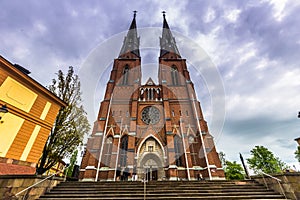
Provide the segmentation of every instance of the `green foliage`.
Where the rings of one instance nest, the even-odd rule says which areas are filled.
[[[60,69],[57,74],[57,79],[53,79],[51,84],[48,88],[49,90],[68,104],[68,105],[60,110],[55,121],[55,123],[48,138],[47,142],[44,147],[43,153],[39,163],[37,167],[37,174],[42,174],[53,166],[59,161],[66,157],[70,156],[71,154],[82,142],[84,135],[88,133],[90,129],[90,126],[87,119],[86,114],[81,104],[82,102],[81,98],[80,83],[78,75],[75,75],[72,67],[69,67],[68,73],[65,75]]]
[[[256,173],[260,171],[262,171],[266,173],[278,173],[282,172],[286,167],[287,169],[287,165],[277,157],[275,157],[273,153],[263,146],[254,146],[256,147],[252,149],[251,152],[252,157],[248,159],[247,160],[248,164],[249,164],[251,169],[253,169]]]
[[[74,168],[75,165],[77,160],[78,150],[76,149],[72,155],[70,159],[70,163],[67,170],[67,177],[72,177],[72,175]]]
[[[295,157],[298,161],[299,163],[300,161],[300,146],[298,146],[296,151],[295,152]]]
[[[219,157],[223,167],[225,174],[226,179],[229,180],[243,180],[245,176],[245,173],[243,168],[240,164],[236,163],[236,161],[231,162],[227,160],[226,160],[224,152],[219,152]]]
[[[225,174],[226,179],[231,180],[243,180],[245,175],[243,167],[235,161],[231,162],[230,161],[226,161]]]

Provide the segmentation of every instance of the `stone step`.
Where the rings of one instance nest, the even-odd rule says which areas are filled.
[[[251,200],[258,199],[286,199],[279,195],[267,195],[269,196],[261,195],[250,195],[244,196],[228,195],[208,196],[183,196],[185,197],[179,196],[172,196],[174,197],[166,196],[156,196],[146,195],[146,199],[151,200],[159,199],[162,200],[183,199],[181,200],[190,199],[188,200],[197,199],[253,199]],[[85,197],[81,198],[75,197],[42,197],[39,199],[44,200],[83,200],[108,199],[113,200],[126,199],[130,199],[135,200],[140,199],[144,199],[143,195],[139,196],[121,196],[105,197],[99,196],[101,197]]]
[[[264,186],[253,181],[177,181],[159,181],[155,182],[148,182],[146,185],[146,194],[147,199],[164,199],[168,200],[177,199],[253,199],[283,199],[283,196],[271,190],[267,190]],[[49,192],[39,198],[43,200],[71,200],[113,199],[144,199],[144,183],[140,182],[132,182],[65,182],[60,184]]]
[[[186,183],[175,183],[177,182],[170,184],[172,183],[167,184],[166,182],[165,184],[159,183],[156,184],[151,182],[146,184],[151,187],[152,186],[159,187],[157,186],[164,187],[177,186],[190,187],[209,186],[243,186],[241,185],[248,186],[260,186],[262,185],[254,182],[245,183],[239,182],[233,182],[225,184],[221,183],[217,184],[212,184],[208,182],[203,183],[199,182],[194,184]],[[96,187],[118,187],[122,186],[127,187],[133,187],[142,186],[145,184],[141,182],[130,183],[132,182],[119,182],[115,184],[109,183],[111,184],[105,183],[85,182],[78,182],[77,184],[73,183],[63,183],[59,184],[59,186],[68,187],[73,187],[74,185],[77,187],[91,187],[89,186]]]
[[[146,197],[147,200],[158,200],[156,199],[163,200],[184,200],[188,199],[188,200],[207,199],[249,199],[256,200],[260,199],[261,200],[273,199],[284,200],[288,200],[286,199],[281,197],[275,196],[271,196],[268,198],[267,198],[263,196],[254,196],[256,197],[250,196],[243,197],[237,196],[220,196],[216,197],[212,196],[207,196],[209,197],[183,197],[185,198],[179,197],[170,197],[172,198],[166,197]],[[146,198],[136,197],[127,197],[129,198],[121,197],[115,197],[113,198],[109,197],[107,198],[100,198],[100,199],[105,200],[107,199],[112,200],[127,200],[125,199],[132,200],[143,200]],[[82,200],[82,198],[43,198],[43,200]],[[95,198],[84,198],[84,200],[100,200],[97,197]]]
[[[177,194],[182,193],[225,193],[242,192],[246,193],[253,192],[262,192],[266,193],[268,191],[265,189],[261,189],[253,191],[254,190],[245,190],[228,189],[226,190],[201,190],[197,191],[185,190],[178,191],[174,190],[155,190],[151,191],[147,190],[147,193],[158,193],[162,194],[176,192]],[[115,193],[113,194],[128,193],[130,194],[135,193],[143,193],[143,190],[128,191],[124,190],[113,191],[109,190],[103,191],[81,191],[77,190],[73,191],[53,190],[52,189],[51,194],[89,194],[93,193],[94,194],[108,194]],[[273,191],[270,192],[273,194]]]
[[[262,187],[262,185],[208,185],[210,184],[202,185],[191,185],[193,186],[185,185],[171,185],[173,186],[165,185],[161,186],[149,185],[147,183],[147,187],[152,188],[160,187],[163,188],[177,187],[184,188],[201,188],[210,187],[214,188],[231,187],[254,187],[252,188],[258,187]],[[91,188],[89,187],[96,188],[133,188],[137,188],[144,187],[144,185],[140,184],[142,185],[110,185],[112,186],[106,185],[67,185],[59,185],[56,187],[61,188]]]
[[[211,184],[207,183],[197,184],[179,184],[181,183],[175,184],[158,184],[156,185],[152,184],[148,184],[147,182],[147,185],[152,186],[166,186],[166,187],[182,185],[188,187],[199,186],[203,186],[207,185],[212,186],[221,186],[219,185],[226,186],[233,186],[238,185],[238,186],[242,185],[249,186],[256,185],[260,185],[258,184]],[[82,183],[75,185],[76,186],[83,186],[81,187],[88,186],[92,186],[90,185],[97,186],[105,186],[109,187],[114,186],[121,186],[125,185],[125,183],[123,184],[117,184],[113,185],[105,184],[83,184]],[[145,185],[142,183],[138,184],[127,184],[126,183],[126,187],[132,187]],[[74,186],[73,184],[59,184],[61,185],[70,187]]]
[[[147,193],[147,196],[161,196],[168,197],[179,196],[179,195],[183,197],[190,196],[240,196],[248,195],[252,196],[256,195],[257,196],[265,196],[274,195],[274,192],[221,192],[201,193],[191,193],[193,192],[185,193],[181,193],[177,191],[178,192],[168,193]],[[139,197],[144,195],[143,192],[139,193],[133,193],[127,192],[129,193],[92,193],[86,194],[80,193],[82,194],[66,193],[63,194],[59,193],[51,193],[46,196],[53,197],[115,197],[116,195],[122,197],[126,197],[130,196],[135,197]]]
[[[179,187],[181,186],[173,187],[154,187],[146,186],[147,190],[158,190],[188,190],[192,191],[205,190],[224,190],[229,189],[240,190],[238,189],[245,190],[251,190],[266,189],[265,187],[259,186],[253,186],[249,187],[245,186],[236,186],[232,187],[228,186],[217,186],[211,187],[207,186],[203,187]],[[72,191],[76,190],[83,191],[104,191],[109,190],[107,191],[118,190],[132,190],[130,191],[138,190],[142,190],[145,188],[142,186],[138,186],[140,187],[56,187],[52,190],[55,191]]]
[[[146,183],[149,185],[175,185],[180,184],[191,185],[208,184],[212,185],[216,184],[219,185],[221,184],[226,185],[247,184],[257,184],[253,181],[249,180],[250,181],[150,181]],[[115,182],[87,182],[84,181],[80,182],[65,182],[61,184],[68,185],[80,185],[78,184],[87,185],[93,184],[96,185],[124,185],[125,182],[126,184],[127,185],[134,185],[143,184],[143,182],[139,181],[135,181],[121,182],[123,181]]]

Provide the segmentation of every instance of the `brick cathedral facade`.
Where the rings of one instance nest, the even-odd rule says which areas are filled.
[[[181,57],[174,38],[166,20],[165,14],[163,14],[163,28],[160,40],[160,51],[157,84],[150,77],[144,86],[141,81],[141,60],[139,47],[140,41],[136,25],[136,13],[133,19],[122,46],[119,57],[115,59],[105,93],[104,99],[101,103],[97,119],[94,125],[92,134],[88,141],[81,165],[80,174],[80,180],[112,181],[133,179],[138,180],[144,179],[151,180],[195,180],[201,176],[206,179],[224,179],[224,174],[214,143],[213,138],[210,134],[199,103],[196,97],[194,86],[189,74],[185,59]]]

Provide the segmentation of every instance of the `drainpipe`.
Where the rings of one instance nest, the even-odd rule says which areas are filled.
[[[97,168],[95,180],[96,183],[98,180],[99,172],[100,168],[100,165],[102,157],[104,145],[104,141],[105,141],[104,139],[106,136],[107,127],[109,119],[110,113],[111,104],[113,95],[113,93],[112,93],[109,104],[106,120],[104,132],[102,138],[102,143],[100,152],[99,157]]]
[[[117,167],[119,155],[120,141],[122,134],[122,126],[123,118],[121,119],[120,134],[118,140],[117,155],[116,157],[115,168],[114,181],[116,181]]]
[[[190,180],[190,174],[187,155],[186,149],[184,136],[183,131],[182,122],[182,118],[180,118],[180,123],[181,133],[183,145],[185,157],[186,166],[187,170],[188,180]]]
[[[194,97],[192,94],[192,99],[195,112],[196,116],[197,123],[200,134],[201,144],[202,142],[203,151],[205,159],[207,166],[207,168],[209,176],[209,180],[212,180],[212,176],[211,174],[210,167],[208,159],[206,150],[204,141],[202,133],[201,128],[199,121],[199,117],[197,111],[194,99]]]

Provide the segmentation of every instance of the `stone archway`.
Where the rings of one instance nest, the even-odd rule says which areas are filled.
[[[148,180],[161,180],[165,177],[164,166],[164,158],[164,154],[162,149],[158,142],[152,137],[150,137],[144,141],[140,149],[137,162],[137,174],[139,179],[141,179],[145,178]]]

